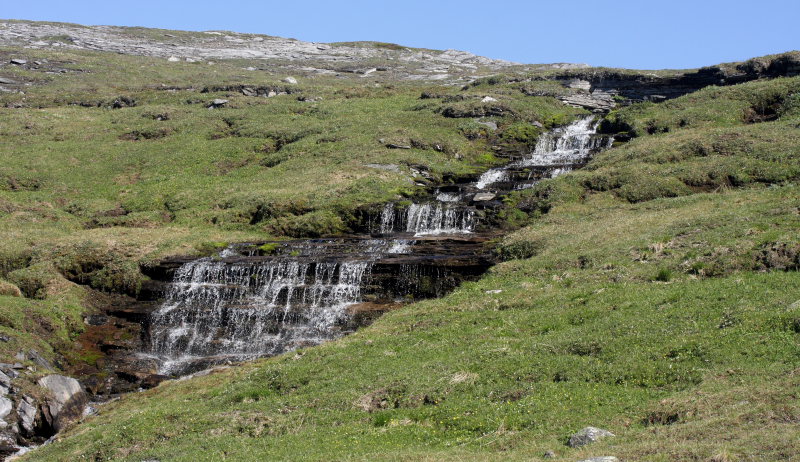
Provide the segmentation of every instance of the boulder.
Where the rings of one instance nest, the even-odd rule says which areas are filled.
[[[282,82],[289,84],[296,84],[298,83],[296,79],[293,77],[290,76],[283,79],[282,78]]]
[[[258,93],[256,89],[249,87],[244,87],[241,91],[243,95],[253,97],[258,95]]]
[[[616,436],[614,434],[606,430],[593,427],[586,427],[571,436],[568,443],[569,446],[575,448],[581,447],[595,442],[603,438]]]
[[[169,63],[170,62],[179,62],[180,60],[180,58],[173,56],[172,56],[168,58]]]
[[[497,102],[498,100],[495,98],[490,96],[486,96],[480,101],[483,103]]]
[[[53,374],[42,378],[38,381],[39,385],[49,390],[52,396],[47,398],[46,417],[56,431],[60,430],[64,425],[81,417],[88,400],[79,383],[76,379],[60,375]]]
[[[220,108],[225,106],[229,101],[230,100],[224,99],[214,99],[207,108],[213,109],[214,108]]]
[[[0,397],[0,419],[3,419],[10,414],[13,409],[13,402],[9,399],[5,397]]]
[[[17,82],[13,80],[8,78],[0,77],[0,84],[12,85],[17,83]]]
[[[12,378],[4,372],[0,370],[0,385],[2,385],[8,388],[11,384]]]
[[[473,198],[474,203],[475,202],[480,202],[493,200],[496,196],[496,194],[492,193],[477,193]]]
[[[28,402],[28,399],[24,399],[19,401],[17,408],[17,413],[19,417],[19,422],[22,428],[27,435],[33,435],[36,424],[37,409],[34,405]]]
[[[16,65],[23,65],[27,64],[27,60],[23,59],[19,59],[15,58],[10,60],[10,63]]]

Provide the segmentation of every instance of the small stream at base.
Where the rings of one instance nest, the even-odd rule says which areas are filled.
[[[157,361],[159,374],[177,376],[226,362],[250,360],[324,342],[352,332],[360,324],[353,319],[415,300],[442,296],[466,280],[478,279],[494,262],[484,243],[495,235],[485,221],[504,193],[531,187],[543,179],[553,177],[584,166],[594,153],[611,145],[610,139],[596,134],[596,121],[591,116],[543,134],[531,154],[503,167],[490,169],[473,182],[444,186],[432,191],[431,200],[408,204],[387,203],[369,224],[370,235],[277,242],[273,250],[265,253],[257,244],[235,244],[216,256],[187,261],[175,261],[167,271],[171,278],[164,289],[164,302],[148,319],[149,350],[141,355]]]

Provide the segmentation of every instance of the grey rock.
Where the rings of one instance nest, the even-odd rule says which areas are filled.
[[[282,78],[282,82],[289,84],[296,84],[298,83],[296,79],[296,78],[290,76],[283,79]]]
[[[13,402],[9,399],[5,397],[0,397],[0,419],[3,419],[10,414],[13,409]]]
[[[32,349],[28,351],[28,359],[45,369],[52,370],[55,368],[50,363],[35,350]]]
[[[603,438],[616,436],[614,434],[606,430],[590,426],[582,429],[571,436],[568,443],[570,447],[577,448],[593,443]]]
[[[208,107],[209,108],[211,109],[224,107],[229,101],[230,100],[224,99],[214,99]]]
[[[569,88],[578,89],[587,91],[591,91],[591,84],[589,81],[578,79],[574,79],[567,82],[566,85]]]
[[[51,395],[47,400],[47,408],[51,422],[57,431],[66,423],[81,417],[88,400],[79,383],[76,379],[60,375],[54,374],[41,378],[38,382],[39,385],[49,390]]]
[[[405,145],[400,145],[393,143],[389,143],[385,145],[385,146],[390,149],[411,149],[411,146]]]
[[[577,94],[560,98],[562,102],[571,106],[584,108],[596,112],[607,112],[617,106],[611,94],[601,91],[596,91],[590,94]]]
[[[7,431],[0,432],[0,458],[6,457],[10,456],[18,451],[18,447],[16,443],[17,439],[15,435],[11,432],[6,430]]]
[[[602,456],[600,457],[595,457],[588,459],[586,459],[579,462],[619,462],[618,458],[614,456]]]
[[[21,425],[23,430],[29,434],[34,432],[37,410],[35,406],[34,406],[26,400],[22,400],[18,402],[17,413],[19,417],[19,422]]]
[[[486,96],[480,101],[483,103],[495,102],[499,101],[495,98],[490,96]]]
[[[473,197],[473,201],[476,202],[480,202],[493,200],[496,196],[496,194],[492,193],[487,193],[483,192],[485,193],[478,193]]]
[[[250,87],[246,87],[241,90],[241,91],[243,95],[253,97],[258,95],[258,93],[256,89]]]
[[[10,60],[10,63],[16,65],[23,65],[27,64],[27,60],[23,59],[16,59],[16,58]]]
[[[551,459],[556,457],[555,451],[549,450],[544,453],[543,458],[547,459]]]
[[[85,324],[94,326],[98,326],[105,325],[108,321],[108,316],[100,314],[94,314],[87,316],[84,320]],[[162,119],[157,119],[160,120]]]
[[[0,370],[0,383],[4,386],[9,387],[11,384],[12,378],[4,372]]]
[[[0,77],[0,84],[13,85],[18,83],[14,80],[8,78]]]

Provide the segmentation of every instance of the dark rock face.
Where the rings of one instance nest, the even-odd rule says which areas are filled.
[[[621,71],[606,71],[602,72],[577,70],[564,72],[556,78],[568,87],[581,89],[587,93],[565,98],[565,102],[593,110],[607,111],[606,105],[599,101],[608,100],[605,96],[598,98],[601,94],[616,95],[634,101],[661,101],[678,97],[711,85],[731,85],[758,79],[800,75],[800,53],[792,52],[780,55],[772,59],[759,58],[748,61],[733,67],[724,65],[705,67],[693,72],[677,74],[673,76],[662,76],[654,74],[634,74]],[[589,83],[588,89],[585,82]]]

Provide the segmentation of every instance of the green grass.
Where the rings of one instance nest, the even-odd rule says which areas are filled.
[[[800,408],[797,402],[800,280],[793,264],[800,250],[800,147],[799,77],[708,89],[660,104],[638,104],[613,112],[603,126],[631,137],[600,155],[583,170],[548,181],[506,200],[505,227],[524,226],[498,242],[497,254],[505,261],[479,281],[466,284],[445,298],[415,304],[383,316],[373,325],[345,339],[184,382],[171,382],[103,406],[101,414],[26,456],[24,460],[299,460],[532,460],[553,448],[561,461],[613,454],[626,461],[796,459]],[[234,90],[203,93],[202,88],[242,85],[284,87],[278,74],[244,71],[245,60],[204,64],[76,51],[58,53],[24,50],[27,59],[45,58],[75,72],[54,75],[18,68],[3,68],[3,75],[29,84],[24,93],[0,93],[0,315],[0,332],[12,338],[0,348],[8,363],[17,351],[34,348],[50,359],[82,357],[72,349],[92,289],[135,294],[143,279],[138,267],[171,254],[207,255],[227,243],[285,236],[315,236],[346,231],[353,213],[360,207],[413,197],[421,189],[406,171],[410,165],[427,167],[433,177],[473,174],[500,162],[491,145],[522,146],[535,142],[534,121],[551,127],[583,113],[551,98],[567,91],[547,81],[514,82],[503,76],[482,80],[465,90],[422,84],[299,76],[298,93],[270,98],[247,97]],[[587,424],[608,428],[619,436],[580,451],[566,448],[566,437]],[[399,165],[402,173],[364,167],[370,163]],[[479,117],[499,123],[495,134],[471,119]],[[231,100],[224,109],[206,109],[215,97]],[[136,105],[112,110],[114,101],[124,97]],[[413,146],[408,150],[386,148],[390,143]],[[479,103],[488,94],[500,101]],[[131,29],[130,34],[161,33]]]
[[[782,230],[798,241],[797,186],[666,199],[647,205],[626,205],[602,196],[583,204],[555,209],[535,226],[512,235],[510,240],[544,240],[544,249],[536,257],[502,263],[480,282],[468,283],[444,299],[419,303],[386,315],[372,326],[342,340],[186,382],[169,383],[105,407],[100,415],[63,436],[63,442],[34,451],[31,460],[112,458],[122,460],[262,459],[283,460],[530,460],[553,448],[565,461],[609,453],[632,460],[705,459],[726,451],[744,459],[755,457],[777,458],[797,449],[793,421],[800,413],[796,400],[773,401],[785,393],[800,362],[797,352],[800,282],[795,272],[755,272],[752,268],[732,269],[717,277],[699,276],[682,270],[691,249],[736,249],[758,247],[766,235],[741,236],[743,228]],[[564,442],[571,433],[589,424],[617,432],[618,438],[583,451],[567,449]],[[751,417],[766,420],[761,426],[731,422],[720,415],[745,412],[730,401],[733,388],[747,395]],[[669,282],[652,281],[662,267],[674,273]],[[730,434],[724,439],[712,434],[721,418]],[[682,445],[660,435],[680,435],[687,440]],[[754,393],[765,386],[770,393]]]

